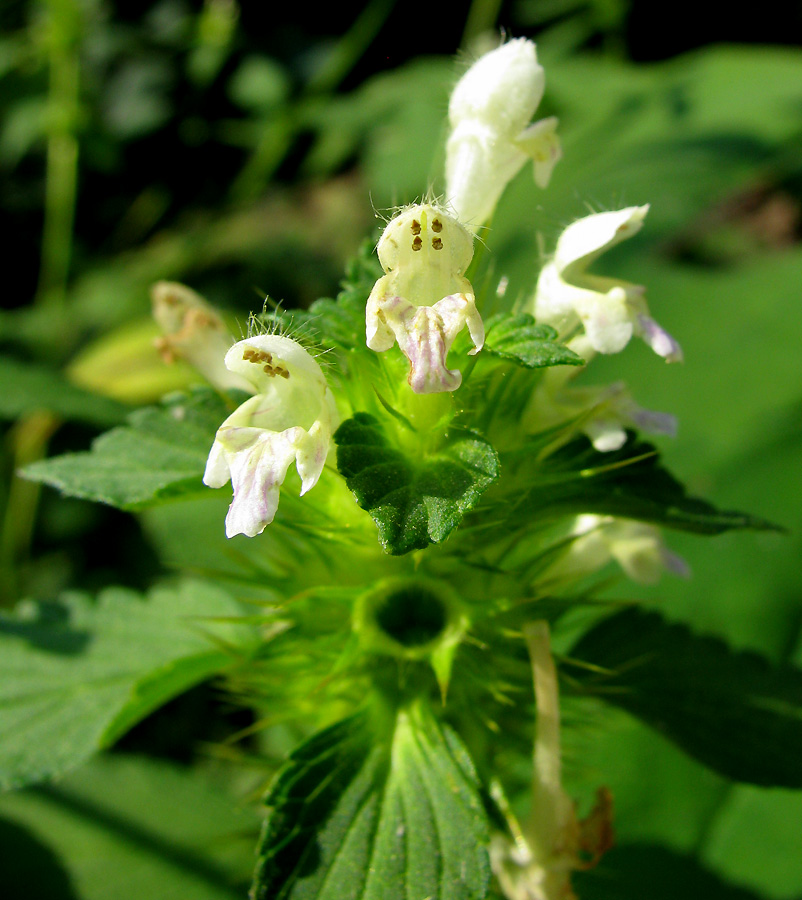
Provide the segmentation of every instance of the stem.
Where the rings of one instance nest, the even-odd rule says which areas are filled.
[[[66,289],[71,259],[77,190],[79,147],[75,132],[79,112],[80,68],[77,40],[80,28],[79,9],[74,0],[46,0],[48,19],[45,37],[49,70],[47,158],[43,233],[40,270],[36,299],[38,305],[62,311],[66,303]]]
[[[561,774],[560,718],[557,671],[551,654],[549,625],[544,619],[525,625],[523,630],[532,665],[537,716],[534,748],[533,809],[529,831],[531,850],[542,863],[548,861],[562,845],[573,816],[572,804],[562,789]]]
[[[479,36],[494,29],[501,6],[501,0],[472,0],[461,42],[461,48],[466,49]]]
[[[17,576],[18,567],[29,555],[41,486],[40,484],[22,479],[16,474],[17,470],[44,457],[48,443],[59,422],[50,412],[32,412],[19,420],[8,434],[13,467],[0,534],[0,606],[18,599],[19,580]]]

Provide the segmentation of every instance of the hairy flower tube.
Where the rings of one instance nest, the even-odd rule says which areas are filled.
[[[217,311],[196,292],[182,284],[175,282],[159,281],[152,287],[151,292],[153,316],[164,334],[155,345],[167,363],[182,358],[196,369],[215,387],[221,390],[236,389],[251,391],[250,383],[238,374],[226,368],[224,362],[225,354],[235,341]]]
[[[593,349],[604,354],[620,352],[634,335],[641,337],[654,351],[668,362],[680,361],[682,357],[681,347],[650,315],[644,294],[646,288],[617,279],[589,274],[587,269],[603,252],[638,232],[650,207],[646,205],[589,215],[573,223],[560,235],[554,257],[542,270],[537,285],[534,306],[535,317],[539,323],[553,325],[565,337],[581,324]]]
[[[378,279],[369,296],[366,309],[366,338],[368,348],[380,352],[389,350],[396,341],[410,363],[409,384],[417,394],[455,391],[461,385],[461,372],[446,368],[446,359],[456,335],[467,325],[474,344],[471,354],[479,353],[484,343],[484,325],[476,309],[473,288],[464,274],[473,257],[473,239],[469,232],[453,217],[432,204],[418,204],[405,209],[388,223],[378,243],[377,253],[385,275]]]
[[[252,537],[262,532],[275,516],[279,500],[279,489],[293,460],[302,482],[301,495],[316,485],[325,463],[338,417],[335,402],[319,364],[300,344],[290,338],[273,334],[256,336],[236,343],[225,355],[226,368],[246,380],[256,393],[225,420],[218,430],[207,463],[203,482],[216,489],[231,480],[235,496],[226,517],[226,533],[229,538],[240,533]]]
[[[449,115],[451,130],[446,149],[446,201],[462,222],[473,230],[490,217],[504,189],[528,159],[533,159],[535,181],[541,189],[547,186],[553,169],[562,154],[556,133],[557,119],[553,117],[529,124],[543,96],[545,80],[544,71],[537,60],[535,44],[525,39],[514,39],[484,55],[470,67],[457,84],[450,98]]]

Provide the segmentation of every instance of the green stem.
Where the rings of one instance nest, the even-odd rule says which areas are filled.
[[[51,413],[42,411],[30,413],[15,424],[8,435],[13,466],[0,533],[0,605],[15,601],[19,594],[19,565],[29,557],[41,485],[20,478],[16,473],[21,468],[44,457],[49,440],[59,423]]]
[[[469,48],[473,41],[484,33],[492,31],[495,27],[501,6],[501,0],[472,0],[461,41],[461,47],[465,49]]]
[[[46,4],[48,20],[45,38],[49,70],[46,179],[43,234],[39,280],[36,298],[36,304],[63,311],[66,301],[66,290],[72,252],[74,222],[77,192],[79,145],[75,134],[79,113],[80,67],[78,51],[79,7],[73,0],[48,0]]]

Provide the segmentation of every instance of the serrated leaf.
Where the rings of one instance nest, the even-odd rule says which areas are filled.
[[[543,513],[593,513],[629,518],[696,533],[713,535],[734,529],[783,530],[767,520],[740,512],[719,510],[709,502],[688,495],[683,485],[661,466],[656,449],[646,442],[633,440],[629,440],[619,451],[603,453],[594,450],[590,441],[583,437],[577,438],[550,456],[543,469],[543,475],[518,503],[519,514],[526,515],[528,509],[537,508]]]
[[[667,623],[659,614],[632,608],[617,614],[592,628],[569,653],[572,659],[591,664],[592,669],[577,666],[570,671],[584,688],[638,717],[700,761],[728,778],[764,786],[802,788],[802,671],[788,666],[776,667],[754,652],[736,652],[720,639],[694,635],[685,625]]]
[[[0,787],[14,788],[56,775],[78,765],[102,747],[112,744],[122,733],[166,701],[231,664],[234,657],[220,645],[219,640],[243,645],[246,634],[241,626],[216,624],[215,618],[239,614],[239,605],[224,592],[199,584],[186,584],[179,590],[156,590],[146,599],[129,589],[111,588],[102,592],[96,602],[84,594],[67,594],[58,604],[23,604],[17,612],[0,617]]]
[[[365,413],[358,413],[341,425],[333,437],[338,447],[337,466],[361,507],[370,513],[376,523],[382,545],[387,552],[399,555],[443,541],[459,524],[465,513],[476,505],[481,495],[499,476],[498,456],[492,446],[477,434],[467,432],[456,437],[438,452],[414,461],[389,444],[377,419]]]
[[[46,366],[0,357],[0,418],[13,419],[30,412],[45,410],[53,413],[69,421],[77,421],[104,427],[108,427],[124,421],[127,407],[117,401],[90,392],[70,383],[61,372]]]
[[[487,332],[484,350],[493,355],[514,361],[527,368],[539,368],[560,365],[584,365],[584,360],[557,339],[558,335],[555,329],[547,325],[536,325],[533,316],[526,314],[495,316],[487,322]]]
[[[273,785],[265,802],[271,809],[259,847],[259,858],[252,894],[254,900],[407,900],[413,897],[434,900],[478,900],[486,896],[489,877],[488,827],[470,758],[455,734],[437,723],[424,707],[399,712],[389,728],[375,725],[367,714],[360,714],[319,733],[295,751]]]
[[[211,389],[200,388],[187,395],[181,394],[166,398],[162,406],[140,409],[129,416],[128,424],[105,433],[94,442],[90,451],[69,454],[40,461],[26,467],[21,473],[25,478],[46,483],[68,495],[104,503],[123,509],[136,509],[170,497],[184,496],[204,492],[202,477],[216,430],[230,412],[223,399]]]

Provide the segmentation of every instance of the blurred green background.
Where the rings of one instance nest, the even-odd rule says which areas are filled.
[[[669,368],[641,345],[592,365],[589,380],[627,379],[639,404],[678,415],[679,437],[660,443],[667,464],[690,489],[722,507],[750,511],[787,527],[788,535],[733,533],[709,540],[677,534],[666,539],[692,566],[692,580],[665,579],[653,589],[616,584],[612,595],[640,598],[678,620],[779,660],[802,662],[800,467],[802,442],[802,11],[799,4],[769,3],[702,19],[698,2],[658,8],[644,0],[528,0],[466,4],[462,16],[445,18],[388,0],[332,7],[315,13],[271,9],[230,0],[106,3],[95,0],[7,1],[0,10],[0,155],[6,280],[0,313],[0,411],[4,426],[0,537],[0,602],[8,607],[25,596],[48,600],[68,586],[95,590],[113,583],[143,589],[173,565],[222,550],[188,541],[178,513],[153,511],[141,519],[65,498],[13,477],[13,470],[44,455],[87,447],[93,435],[121,420],[127,406],[151,401],[190,378],[186,370],[165,368],[152,346],[148,288],[157,279],[183,280],[230,314],[239,329],[267,295],[291,308],[335,292],[346,260],[377,227],[375,213],[441,188],[448,91],[491,32],[536,38],[548,83],[540,115],[558,115],[565,156],[544,193],[522,172],[505,195],[485,239],[512,298],[531,292],[540,261],[566,223],[590,210],[651,203],[645,229],[602,261],[606,272],[646,285],[653,314],[683,345],[686,362]],[[199,688],[134,730],[122,747],[58,784],[0,798],[0,855],[9,898],[244,897],[257,825],[247,795],[259,780],[220,764],[208,747],[245,722],[208,688]],[[577,796],[604,781],[616,795],[620,848],[581,884],[582,897],[802,898],[802,797],[730,784],[702,767],[633,720],[584,705],[574,711],[566,764]]]

